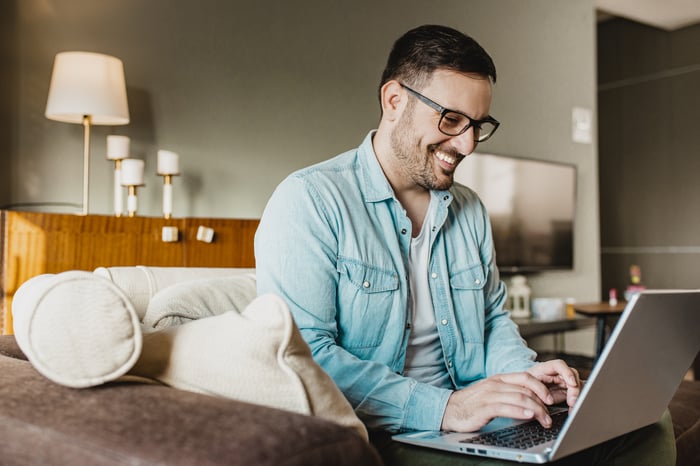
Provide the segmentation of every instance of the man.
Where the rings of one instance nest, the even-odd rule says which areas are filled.
[[[367,426],[375,431],[374,442],[389,464],[402,462],[407,451],[412,461],[451,460],[467,465],[471,458],[397,445],[384,433],[411,429],[426,430],[475,431],[497,416],[536,420],[546,427],[552,425],[546,406],[565,401],[572,407],[580,391],[579,375],[562,361],[534,363],[535,354],[524,344],[503,306],[507,292],[498,275],[487,213],[474,191],[453,182],[456,165],[494,134],[499,124],[489,113],[496,72],[490,56],[472,39],[455,30],[440,26],[422,26],[405,33],[394,45],[380,83],[379,96],[382,113],[378,129],[370,133],[360,147],[291,175],[277,188],[265,210],[255,240],[258,294],[273,292],[285,298],[316,361],[330,374]],[[609,455],[609,450],[586,455]]]

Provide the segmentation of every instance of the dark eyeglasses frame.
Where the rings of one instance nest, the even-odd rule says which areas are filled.
[[[496,119],[489,115],[488,117],[480,120],[474,119],[462,112],[450,109],[444,107],[418,92],[403,84],[398,83],[411,94],[425,104],[440,113],[440,119],[438,123],[438,127],[439,131],[448,136],[457,136],[462,134],[472,127],[480,129],[483,123],[491,123],[494,127],[493,131],[492,131],[481,139],[475,138],[475,142],[483,142],[489,139],[496,131],[500,124]],[[465,117],[469,123],[458,132],[453,134],[444,131],[441,127],[442,120],[447,113],[455,113]]]

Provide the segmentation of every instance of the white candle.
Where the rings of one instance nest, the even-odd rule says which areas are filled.
[[[173,210],[173,188],[172,184],[163,184],[163,213],[165,218],[170,218],[172,214]]]
[[[112,160],[119,160],[124,159],[129,157],[130,143],[130,138],[126,136],[112,135],[107,135],[107,159]]]
[[[140,159],[134,159],[129,158],[122,160],[121,173],[121,186],[139,186],[143,185],[144,175],[144,168],[145,162]]]
[[[164,150],[158,150],[157,165],[157,174],[162,175],[175,175],[179,174],[179,155],[175,152]]]
[[[138,209],[138,201],[136,191],[136,186],[130,186],[127,198],[127,202],[128,216],[130,217],[134,217]]]

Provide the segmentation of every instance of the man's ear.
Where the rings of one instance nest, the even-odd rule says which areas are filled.
[[[399,82],[395,80],[389,80],[381,87],[380,98],[384,118],[390,121],[396,120],[402,112],[406,105],[407,96]]]

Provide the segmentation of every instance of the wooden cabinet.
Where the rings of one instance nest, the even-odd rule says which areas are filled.
[[[171,219],[144,217],[119,217],[100,215],[85,216],[28,212],[2,211],[0,215],[0,295],[2,299],[0,311],[0,328],[3,333],[12,333],[11,302],[15,291],[25,280],[43,273],[56,273],[68,270],[92,270],[100,266],[131,266],[135,265],[209,267],[255,267],[253,245],[254,237],[259,221],[255,219],[178,218]],[[163,242],[161,229],[165,226],[176,226],[179,233],[177,242]],[[213,242],[205,242],[196,239],[199,226],[214,229]]]

